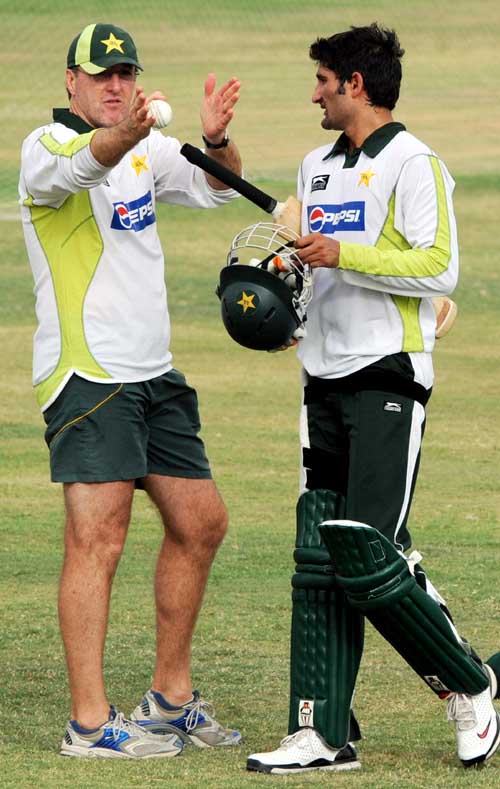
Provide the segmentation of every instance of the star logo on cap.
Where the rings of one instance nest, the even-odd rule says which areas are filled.
[[[243,309],[243,313],[246,313],[247,309],[256,309],[255,303],[254,305],[253,300],[255,298],[255,294],[248,295],[245,291],[242,291],[242,296],[241,300],[236,303],[241,305]]]
[[[135,171],[138,177],[142,170],[147,171],[149,169],[146,163],[147,155],[142,156],[144,157],[139,157],[132,153],[132,158],[131,165]]]
[[[124,51],[122,47],[123,40],[117,39],[111,31],[108,37],[110,38],[101,41],[101,43],[105,44],[107,48],[106,49],[106,54],[108,54],[114,50],[116,50],[124,55]]]
[[[369,188],[371,178],[374,177],[375,173],[371,171],[370,167],[367,171],[360,173],[360,178],[358,182],[358,186],[360,185],[364,185]]]

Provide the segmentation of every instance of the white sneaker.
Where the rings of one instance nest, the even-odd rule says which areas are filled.
[[[284,774],[306,772],[317,770],[324,771],[337,771],[361,768],[354,746],[350,744],[341,749],[337,750],[330,747],[316,730],[310,727],[305,727],[284,738],[276,750],[269,752],[251,754],[247,760],[247,770],[276,774]]]
[[[490,686],[484,691],[476,695],[453,693],[448,697],[448,720],[455,721],[458,750],[458,755],[464,767],[481,766],[483,762],[491,758],[500,744],[500,717],[492,702],[497,692],[497,682],[495,674],[489,666],[485,665],[490,681]]]

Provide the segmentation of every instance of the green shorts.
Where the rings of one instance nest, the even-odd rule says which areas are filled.
[[[200,422],[196,391],[187,384],[185,378],[179,371],[173,369],[159,377],[140,383],[105,384],[92,382],[73,375],[56,400],[43,414],[47,425],[45,437],[50,450],[51,479],[55,482],[104,482],[135,479],[139,480],[151,473],[192,479],[211,479],[211,473],[203,442],[199,436]]]

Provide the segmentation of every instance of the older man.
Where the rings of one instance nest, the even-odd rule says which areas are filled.
[[[201,437],[196,393],[172,364],[163,256],[156,225],[156,201],[192,207],[214,208],[226,204],[236,194],[192,166],[179,154],[180,142],[154,130],[148,102],[165,97],[158,91],[147,97],[135,81],[141,68],[131,34],[111,24],[90,24],[70,43],[65,77],[70,109],[54,109],[53,122],[37,128],[23,141],[20,198],[27,247],[35,281],[36,310],[39,324],[34,341],[34,386],[46,423],[53,481],[63,482],[66,514],[64,560],[59,591],[59,616],[69,675],[71,713],[60,753],[73,756],[156,757],[178,755],[186,741],[204,747],[238,744],[241,734],[220,725],[190,681],[190,644],[211,564],[227,528],[227,513],[213,480]],[[162,515],[165,531],[156,569],[157,655],[152,685],[130,720],[111,706],[104,687],[102,666],[112,581],[126,540],[134,489],[143,487]],[[239,94],[240,81],[232,77],[217,91],[214,73],[206,78],[201,110],[202,135],[207,153],[240,173],[240,156],[227,131]]]

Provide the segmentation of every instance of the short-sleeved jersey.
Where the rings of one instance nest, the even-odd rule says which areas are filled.
[[[164,272],[164,259],[157,230],[156,201],[195,207],[218,207],[237,195],[231,190],[216,191],[210,188],[202,171],[187,162],[179,152],[181,143],[154,130],[122,158],[114,168],[106,168],[97,162],[89,148],[94,131],[76,116],[64,110],[54,112],[55,122],[37,129],[24,140],[19,188],[24,233],[35,282],[36,312],[39,325],[34,338],[34,383],[39,404],[43,411],[52,403],[74,372],[89,380],[107,383],[144,381],[162,374],[171,368],[170,327]]]
[[[333,148],[324,145],[305,156],[298,175],[298,196],[302,201],[302,233],[320,232],[340,241],[340,263],[337,269],[315,268],[313,296],[308,308],[307,335],[298,345],[298,356],[309,375],[328,378],[344,377],[386,356],[404,351],[411,355],[417,381],[428,387],[432,385],[432,352],[436,320],[431,297],[452,293],[458,277],[458,245],[452,199],[454,183],[445,166],[431,150],[397,123],[388,123],[368,137],[361,149],[349,154],[346,136],[342,135]]]

